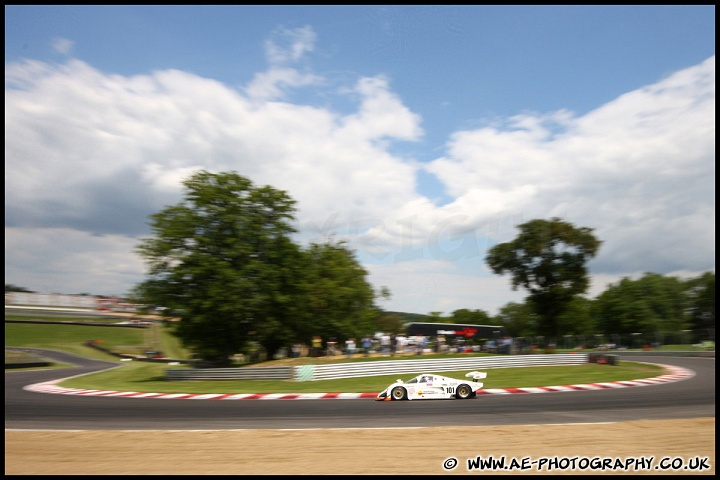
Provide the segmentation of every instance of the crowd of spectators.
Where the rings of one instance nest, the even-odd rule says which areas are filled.
[[[297,343],[292,345],[289,352],[291,358],[306,356],[316,357],[345,355],[349,358],[359,355],[367,357],[374,355],[389,356],[404,355],[419,355],[431,353],[460,353],[479,352],[509,354],[515,352],[520,353],[522,349],[521,345],[510,337],[489,340],[483,339],[478,341],[460,336],[451,336],[439,335],[435,337],[421,335],[411,336],[378,332],[373,335],[366,335],[359,339],[352,337],[348,338],[341,342],[337,341],[336,337],[331,337],[325,342],[320,335],[314,336],[310,347]]]

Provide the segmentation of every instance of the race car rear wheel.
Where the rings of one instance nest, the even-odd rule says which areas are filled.
[[[469,386],[465,384],[462,384],[456,388],[456,398],[461,399],[465,399],[470,398],[472,394],[472,390]]]
[[[394,400],[404,400],[408,397],[407,396],[406,390],[402,387],[397,386],[399,387],[394,387],[391,392],[391,398]]]

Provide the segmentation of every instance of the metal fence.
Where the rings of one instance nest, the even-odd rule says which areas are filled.
[[[459,359],[411,360],[381,361],[319,365],[308,365],[292,367],[257,367],[198,369],[167,369],[166,380],[283,380],[306,381],[353,378],[397,374],[467,370],[479,370],[505,368],[539,366],[578,365],[588,363],[588,353],[574,353],[572,354],[554,354],[520,355],[463,358]]]

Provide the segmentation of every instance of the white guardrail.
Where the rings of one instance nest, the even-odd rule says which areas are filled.
[[[255,367],[200,369],[166,369],[166,380],[251,380],[255,379],[307,381],[351,378],[397,374],[466,370],[477,370],[520,367],[543,366],[576,365],[588,363],[588,353],[572,353],[568,354],[540,354],[440,359],[428,360],[400,360],[314,365],[275,367]]]

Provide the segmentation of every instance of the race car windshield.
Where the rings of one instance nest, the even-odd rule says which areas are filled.
[[[406,382],[408,384],[417,383],[418,381],[417,377],[414,378]]]

